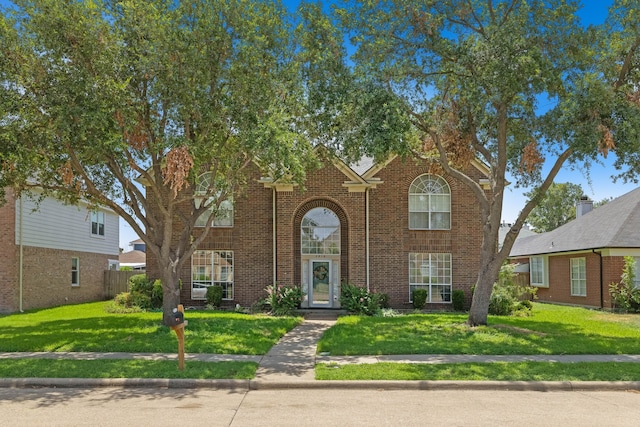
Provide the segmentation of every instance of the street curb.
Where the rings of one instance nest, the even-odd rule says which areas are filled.
[[[294,381],[237,380],[223,379],[218,380],[196,379],[154,379],[132,378],[96,379],[74,378],[0,378],[0,388],[98,388],[103,387],[126,388],[191,389],[234,390],[240,391],[259,390],[305,389],[378,390],[462,390],[481,391],[485,390],[550,392],[557,391],[640,391],[640,381],[447,381]]]

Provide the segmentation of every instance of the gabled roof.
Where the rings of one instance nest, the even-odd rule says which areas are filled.
[[[514,257],[606,248],[640,248],[640,187],[630,192],[613,200],[598,208],[552,231],[534,236],[517,239],[510,253],[510,257]]]

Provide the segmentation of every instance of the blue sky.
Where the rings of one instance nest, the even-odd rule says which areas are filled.
[[[572,169],[565,168],[559,173],[555,181],[559,183],[570,182],[581,185],[586,194],[594,201],[599,201],[606,198],[619,196],[628,192],[637,187],[637,184],[624,184],[620,182],[614,184],[611,176],[616,173],[612,166],[615,157],[611,155],[607,159],[603,159],[603,165],[593,165],[590,172],[590,181],[582,169]],[[583,7],[579,13],[581,20],[586,24],[601,24],[607,15],[607,10],[613,0],[582,0]],[[528,189],[509,188],[505,194],[504,206],[502,218],[507,222],[513,222],[527,199],[522,195]],[[138,238],[129,225],[120,219],[120,247],[128,251],[130,242]],[[299,0],[284,0],[284,4],[293,10],[299,5]],[[0,5],[6,6],[11,3],[7,0],[0,0]]]

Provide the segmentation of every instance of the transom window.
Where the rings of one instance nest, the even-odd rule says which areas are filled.
[[[409,253],[409,299],[412,300],[413,290],[422,288],[427,290],[428,294],[427,302],[435,303],[442,302],[451,302],[452,277],[451,254],[447,253]]]
[[[571,296],[586,296],[587,291],[586,288],[586,258],[570,258],[571,274]]]
[[[413,181],[409,189],[409,229],[447,230],[451,228],[451,196],[450,187],[442,177],[426,174],[418,177]]]
[[[335,255],[340,254],[340,220],[334,212],[327,208],[318,207],[310,210],[304,217],[301,224],[301,251],[303,255],[317,254],[320,255]]]
[[[105,213],[101,211],[91,211],[91,234],[97,236],[105,236]]]
[[[206,226],[207,220],[211,212],[216,209],[216,200],[221,196],[221,191],[217,192],[215,197],[206,198],[197,196],[205,196],[211,185],[215,185],[212,181],[212,173],[208,172],[198,176],[195,193],[196,197],[195,201],[196,207],[200,207],[202,203],[206,203],[210,204],[210,209],[204,212],[196,221],[195,227],[202,227]],[[214,218],[212,222],[212,226],[217,227],[229,227],[233,226],[233,202],[231,198],[227,198],[226,200],[221,201]]]
[[[192,299],[205,299],[207,286],[221,286],[223,291],[223,300],[234,300],[234,270],[233,251],[217,251],[199,250],[194,253],[192,257]]]

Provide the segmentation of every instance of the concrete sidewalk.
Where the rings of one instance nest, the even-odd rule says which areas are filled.
[[[315,381],[315,363],[362,364],[387,362],[398,363],[427,363],[431,364],[454,363],[483,363],[528,361],[565,363],[588,362],[625,362],[640,363],[640,355],[436,355],[432,354],[361,356],[332,356],[328,354],[316,355],[317,343],[323,333],[336,322],[331,319],[306,319],[303,323],[289,332],[264,356],[203,354],[185,354],[185,360],[212,362],[225,361],[250,361],[259,363],[255,378],[251,380],[114,379],[74,379],[30,378],[0,379],[0,387],[76,387],[89,386],[191,388],[273,389],[278,388],[331,388],[438,389],[464,389],[477,390],[496,389],[549,391],[554,390],[640,390],[640,382],[554,382],[468,381]],[[118,359],[177,360],[177,354],[148,353],[36,352],[11,353],[0,353],[0,359],[20,358],[73,359],[94,360],[107,358]]]

